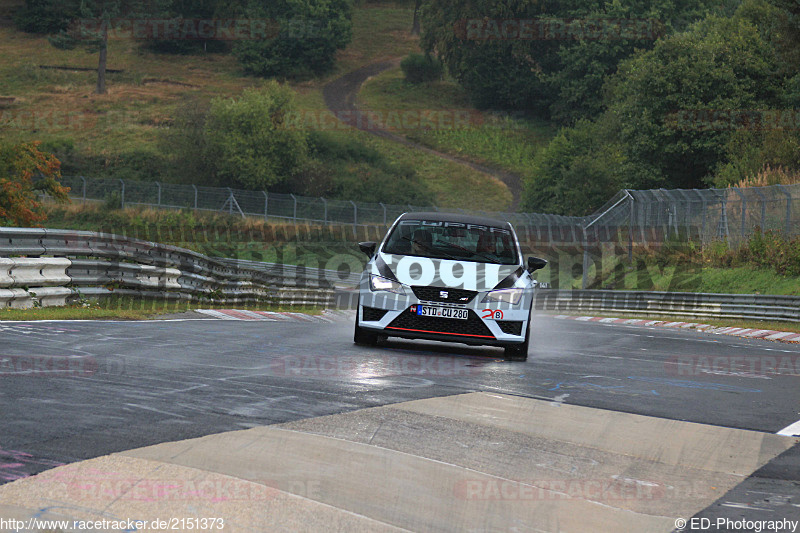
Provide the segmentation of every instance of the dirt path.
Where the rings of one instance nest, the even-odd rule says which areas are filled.
[[[323,89],[323,94],[327,108],[335,113],[349,112],[348,117],[352,120],[344,120],[350,125],[367,132],[410,147],[474,169],[497,178],[507,186],[512,195],[511,211],[516,211],[520,202],[521,192],[521,179],[519,175],[483,165],[438,151],[409,140],[403,136],[385,130],[372,127],[366,127],[365,122],[362,118],[365,112],[358,109],[356,102],[358,93],[364,82],[369,78],[399,65],[401,58],[397,58],[368,65],[347,74],[328,83]]]

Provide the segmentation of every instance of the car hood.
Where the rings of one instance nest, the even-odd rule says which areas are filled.
[[[458,288],[476,291],[483,291],[520,286],[518,281],[525,271],[521,265],[505,265],[402,255],[379,252],[371,263],[371,273],[409,285],[433,286],[447,288]]]

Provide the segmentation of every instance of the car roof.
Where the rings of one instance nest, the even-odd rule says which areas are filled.
[[[513,228],[509,222],[487,217],[454,213],[430,212],[408,212],[400,215],[399,220],[405,220],[409,219],[414,220],[438,221],[455,222],[467,224],[472,224],[499,227],[506,227]]]

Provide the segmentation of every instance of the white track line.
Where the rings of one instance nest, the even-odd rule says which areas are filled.
[[[786,427],[777,433],[778,435],[787,436],[800,436],[800,420]]]

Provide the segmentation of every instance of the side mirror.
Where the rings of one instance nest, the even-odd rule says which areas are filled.
[[[366,241],[368,242],[360,242],[358,243],[360,250],[364,253],[370,258],[374,256],[377,246],[377,242]]]
[[[528,263],[528,268],[529,272],[533,272],[540,269],[544,268],[548,264],[547,260],[531,256],[527,259]]]

